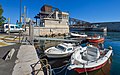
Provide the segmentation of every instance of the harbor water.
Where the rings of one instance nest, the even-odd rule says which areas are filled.
[[[120,68],[120,33],[118,32],[109,32],[106,37],[106,40],[105,45],[108,46],[112,46],[113,48],[113,53],[112,60],[112,64],[110,72],[110,75],[120,75],[120,70],[119,72]]]
[[[120,75],[120,70],[119,72],[120,68],[120,32],[106,32],[108,33],[102,32],[88,32],[93,34],[94,33],[98,34],[97,33],[102,35],[105,36],[105,48],[109,47],[107,46],[112,46],[113,50],[112,63],[110,69],[110,75]],[[104,74],[103,73],[103,75],[104,75]]]
[[[104,47],[107,48],[110,46],[112,46],[113,50],[113,54],[111,64],[107,63],[106,67],[101,70],[102,69],[93,72],[92,74],[92,72],[89,74],[88,72],[88,75],[115,75],[120,75],[120,70],[119,72],[120,68],[120,33],[118,32],[106,32],[108,33],[100,32],[84,32],[89,35],[94,34],[99,34],[104,36],[105,38]],[[84,74],[79,74],[73,70],[70,70],[70,72],[67,68],[67,66],[70,64],[68,64],[70,60],[70,57],[66,58],[58,59],[48,59],[50,65],[51,63],[53,70],[53,75],[86,75],[86,73]],[[58,41],[60,42],[56,41],[47,41],[45,42],[41,41],[41,45],[46,47],[46,48],[57,45],[57,44],[62,42]],[[50,43],[50,45],[47,44]],[[47,45],[49,46],[46,46]]]

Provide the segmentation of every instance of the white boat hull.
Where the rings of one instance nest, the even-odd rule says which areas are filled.
[[[79,59],[80,52],[78,51],[71,56],[71,65],[68,67],[69,70],[73,69],[76,70],[77,72],[82,73],[85,72],[85,68],[87,71],[93,71],[98,69],[104,66],[109,59],[112,54],[112,50],[108,50],[108,49],[106,49],[108,52],[103,57],[101,57],[96,60],[93,61],[84,61]],[[80,61],[82,61],[80,62]],[[80,60],[80,61],[79,60]]]
[[[87,35],[85,33],[84,35],[80,34],[71,33],[71,36],[78,37],[87,37]]]
[[[70,56],[74,51],[80,49],[82,47],[80,46],[72,46],[75,44],[71,44],[67,43],[68,44],[64,43],[62,44],[60,44],[56,47],[51,47],[46,50],[45,51],[44,53],[46,54],[48,58],[61,58]],[[61,49],[60,50],[60,48],[61,48]]]
[[[48,58],[61,58],[70,56],[72,53],[69,53],[65,54],[46,54]]]

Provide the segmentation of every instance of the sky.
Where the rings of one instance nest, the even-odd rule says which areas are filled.
[[[22,0],[22,12],[23,14],[23,9],[25,5],[27,8],[27,17],[31,18],[31,19],[35,20],[34,17],[34,16],[40,12],[40,8],[45,4],[52,5],[54,7],[58,8],[62,11],[68,11],[70,15],[70,17],[75,18],[89,22],[116,22],[120,22],[120,0]],[[12,23],[16,23],[17,20],[19,20],[20,14],[20,0],[0,0],[0,5],[1,3],[3,10],[4,8],[3,16],[7,17],[5,18],[10,18],[10,22]]]

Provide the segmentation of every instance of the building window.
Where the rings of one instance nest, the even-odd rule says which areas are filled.
[[[62,19],[62,15],[60,14],[58,14],[59,19]]]

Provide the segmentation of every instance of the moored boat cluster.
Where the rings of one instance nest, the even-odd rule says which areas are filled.
[[[67,68],[67,69],[72,70],[74,70],[78,72],[78,73],[82,73],[94,71],[99,69],[105,66],[109,60],[112,55],[113,49],[112,51],[112,47],[106,48],[104,48],[104,44],[105,38],[101,36],[95,34],[94,36],[88,36],[85,34],[70,33],[70,36],[76,38],[74,37],[79,38],[85,38],[87,42],[87,45],[86,46],[82,46],[82,44],[79,45],[74,43],[63,43],[56,45],[58,46],[51,47],[45,50],[45,54],[46,54],[48,58],[61,58],[71,56],[70,60],[70,64]]]

